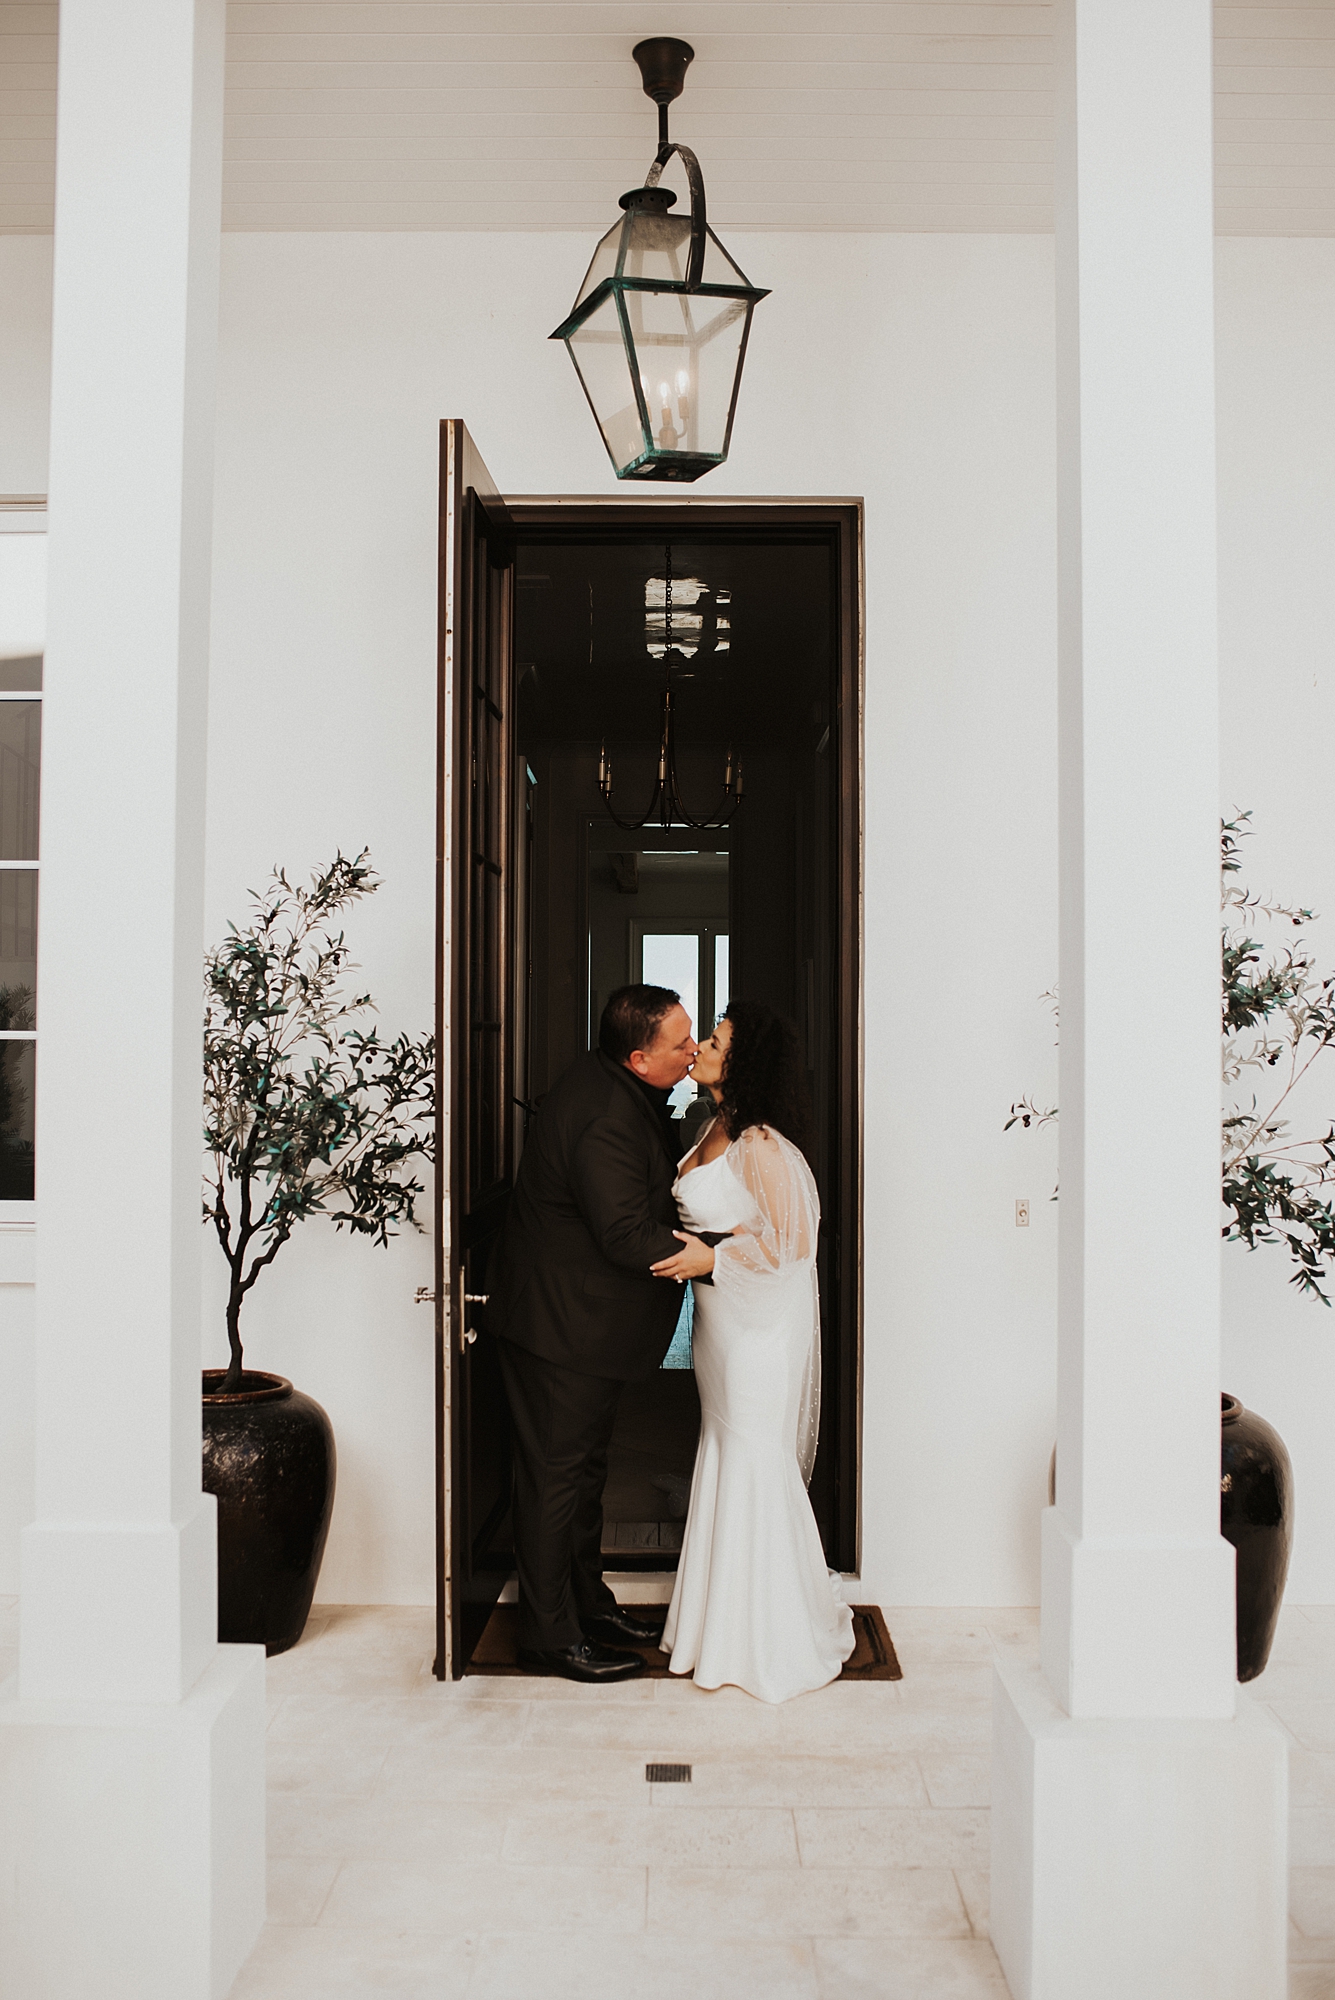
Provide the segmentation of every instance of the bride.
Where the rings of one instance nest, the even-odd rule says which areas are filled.
[[[675,1189],[684,1229],[716,1242],[712,1282],[695,1284],[693,1349],[703,1421],[678,1572],[662,1641],[674,1674],[691,1674],[703,1689],[733,1684],[774,1703],[830,1683],[853,1648],[852,1616],[833,1588],[806,1490],[815,1456],[819,1411],[819,1309],[815,1262],[820,1209],[815,1182],[802,1152],[804,1091],[796,1031],[761,1003],[735,1000],[699,1052],[692,1076],[714,1099],[716,1114],[681,1165]],[[676,1256],[653,1266],[655,1276],[683,1277]]]

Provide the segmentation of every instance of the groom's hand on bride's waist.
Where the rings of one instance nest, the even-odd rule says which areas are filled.
[[[701,1238],[675,1229],[673,1235],[685,1246],[673,1255],[651,1265],[651,1273],[656,1277],[673,1279],[680,1283],[686,1280],[707,1278],[713,1271],[715,1258],[712,1246]]]

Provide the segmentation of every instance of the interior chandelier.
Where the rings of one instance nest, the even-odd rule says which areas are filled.
[[[639,831],[653,822],[666,829],[684,826],[694,830],[725,827],[735,815],[743,799],[744,779],[740,758],[734,763],[732,748],[728,749],[722,794],[713,812],[705,817],[693,817],[683,803],[676,769],[673,673],[673,588],[671,545],[665,549],[664,660],[665,671],[658,764],[654,787],[644,813],[639,818],[625,818],[618,814],[612,802],[613,776],[604,741],[600,749],[598,783],[605,808],[616,825],[625,831]]]
[[[624,215],[599,242],[570,316],[550,336],[567,344],[618,479],[692,482],[726,460],[753,308],[768,292],[752,286],[707,223],[705,188],[698,160],[692,149],[669,140],[667,107],[683,90],[685,72],[695,53],[685,41],[663,36],[640,42],[633,50],[645,91],[659,106],[659,146],[644,185],[619,198]],[[684,164],[690,192],[690,218],[669,214],[677,195],[659,185],[662,170],[675,152]]]

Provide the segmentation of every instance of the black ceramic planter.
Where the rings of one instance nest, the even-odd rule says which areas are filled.
[[[1221,1532],[1236,1550],[1238,1679],[1244,1683],[1258,1676],[1266,1666],[1274,1635],[1286,1579],[1292,1532],[1292,1480],[1290,1460],[1282,1440],[1272,1426],[1228,1394],[1222,1395]]]
[[[1221,1399],[1221,1532],[1236,1550],[1236,1627],[1237,1675],[1240,1682],[1250,1681],[1264,1671],[1272,1645],[1287,1574],[1292,1530],[1292,1475],[1287,1449],[1272,1426],[1225,1392]],[[1048,1472],[1048,1504],[1055,1505],[1056,1451],[1054,1446]]]
[[[220,1394],[224,1370],[203,1371],[203,1485],[218,1501],[219,1639],[226,1643],[263,1643],[269,1656],[288,1650],[301,1637],[312,1603],[330,1523],[336,1480],[336,1453],[331,1425],[323,1408],[280,1376],[246,1370],[239,1393]]]

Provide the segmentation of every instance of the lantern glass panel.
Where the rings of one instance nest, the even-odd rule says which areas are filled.
[[[627,292],[624,297],[654,445],[660,450],[722,455],[727,447],[728,426],[743,339],[749,312],[749,301],[696,294]]]
[[[596,248],[575,303],[575,310],[591,295],[598,285],[615,274],[624,227],[623,217],[602,238]]]
[[[615,295],[610,295],[569,338],[569,347],[614,465],[618,470],[644,454],[646,444]]]

